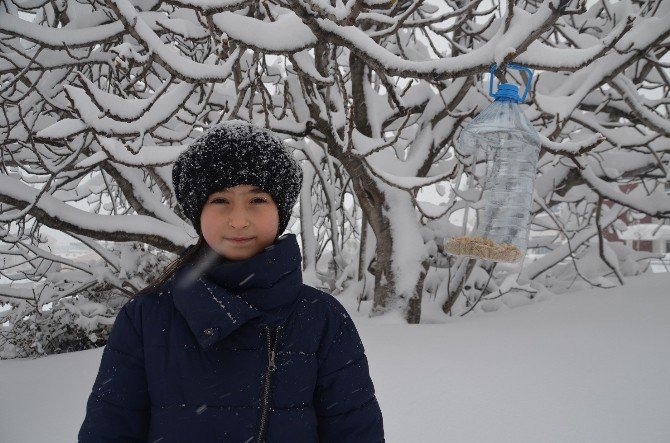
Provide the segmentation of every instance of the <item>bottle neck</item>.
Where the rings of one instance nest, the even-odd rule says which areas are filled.
[[[513,98],[509,97],[496,97],[495,100],[497,102],[512,102],[518,104],[518,101]]]

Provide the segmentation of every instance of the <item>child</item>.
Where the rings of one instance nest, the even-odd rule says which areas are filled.
[[[374,393],[364,349],[351,317],[334,297],[302,283],[300,251],[294,234],[282,235],[302,186],[302,170],[280,140],[269,132],[237,120],[209,129],[176,159],[171,177],[178,203],[199,234],[199,240],[170,265],[163,276],[131,300],[119,312],[102,356],[100,368],[87,404],[86,416],[79,433],[79,442],[217,442],[250,443],[354,442],[369,443],[384,442],[382,415]]]

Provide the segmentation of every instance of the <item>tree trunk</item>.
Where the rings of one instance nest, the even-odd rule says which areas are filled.
[[[400,256],[393,250],[398,247],[394,242],[392,224],[387,215],[388,205],[384,191],[372,177],[368,176],[365,167],[360,159],[345,153],[342,157],[342,163],[352,178],[352,183],[363,212],[371,227],[376,239],[375,286],[371,316],[380,315],[396,308],[401,309],[405,318],[409,323],[419,323],[421,314],[421,297],[423,290],[424,279],[427,272],[427,260],[419,264],[423,270],[419,275],[411,293],[407,291],[400,293],[397,288],[397,280],[396,269],[404,269],[405,264],[394,263],[394,257]]]
[[[419,323],[421,314],[421,297],[423,290],[423,284],[427,268],[422,264],[426,270],[420,274],[411,294],[399,294],[397,290],[397,276],[394,269],[401,268],[394,263],[394,241],[391,223],[386,214],[388,207],[384,190],[378,184],[368,173],[362,160],[347,152],[340,152],[339,159],[351,177],[353,185],[365,218],[368,220],[376,238],[376,253],[375,284],[371,316],[380,315],[396,308],[401,309],[406,320],[410,323]],[[353,118],[358,131],[368,136],[372,136],[368,118],[363,85],[366,69],[362,61],[352,54],[350,57],[352,96],[362,98],[355,101],[355,108]]]

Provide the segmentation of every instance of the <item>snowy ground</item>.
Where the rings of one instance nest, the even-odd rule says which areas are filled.
[[[439,324],[408,326],[367,319],[352,311],[366,348],[385,423],[387,441],[391,443],[429,442],[670,442],[670,273],[631,277],[624,287],[606,291],[595,290],[560,296],[508,311],[476,315]],[[0,361],[0,441],[8,443],[73,442],[84,414],[84,405],[97,370],[102,350],[98,349],[31,360]]]

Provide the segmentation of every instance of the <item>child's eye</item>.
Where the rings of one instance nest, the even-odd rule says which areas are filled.
[[[217,203],[222,202],[226,203],[227,201],[225,199],[221,198],[216,198],[212,200],[211,203]]]
[[[256,198],[252,200],[252,202],[265,203],[267,202],[267,200],[263,198],[259,198],[261,197],[257,198]]]

